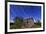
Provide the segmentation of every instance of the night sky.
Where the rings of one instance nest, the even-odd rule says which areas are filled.
[[[35,20],[38,20],[36,19],[40,20],[41,18],[41,6],[32,6],[20,5],[10,5],[10,20],[12,20],[17,16],[22,16],[24,18],[31,16],[32,18],[32,15]]]

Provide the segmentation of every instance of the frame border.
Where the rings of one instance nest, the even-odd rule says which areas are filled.
[[[5,0],[5,34],[10,33],[21,33],[32,32],[41,32],[45,31],[45,3],[43,2],[33,2],[21,1],[7,1]],[[26,31],[14,32],[7,32],[7,2],[15,2],[24,3],[28,3],[39,4],[43,4],[43,30],[39,30],[31,31]]]

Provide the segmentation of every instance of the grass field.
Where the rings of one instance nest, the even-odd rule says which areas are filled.
[[[41,27],[41,23],[33,23],[35,24],[31,27],[34,28],[40,28]]]
[[[30,28],[40,28],[41,27],[41,23],[34,23],[34,25]],[[13,24],[15,23],[11,23],[10,25],[10,29],[22,29],[20,28],[15,28],[17,27]],[[19,27],[21,26],[16,26]]]

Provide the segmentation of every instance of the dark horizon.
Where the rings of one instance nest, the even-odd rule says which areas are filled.
[[[41,20],[41,6],[31,6],[19,5],[10,5],[10,20],[12,20],[17,16],[22,16],[23,18],[32,17],[36,20]]]

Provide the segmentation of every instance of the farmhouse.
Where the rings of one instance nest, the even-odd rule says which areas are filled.
[[[22,28],[26,28],[24,27],[28,28],[32,27],[34,24],[34,20],[31,16],[31,18],[24,19],[22,24]]]

